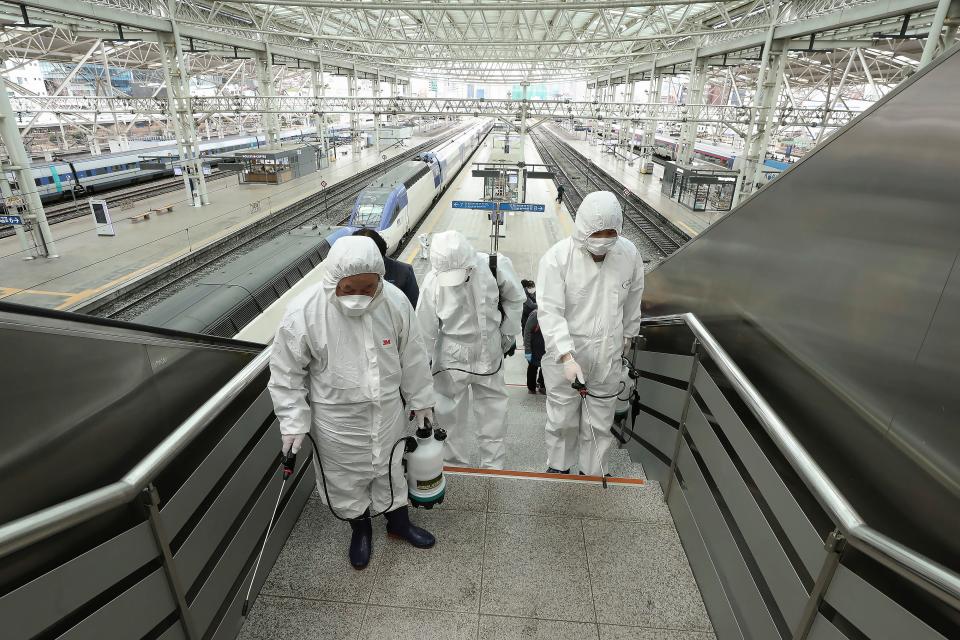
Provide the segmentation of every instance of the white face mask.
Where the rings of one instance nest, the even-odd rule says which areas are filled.
[[[584,242],[585,247],[591,254],[599,256],[606,255],[609,250],[617,241],[618,237],[605,238],[588,237]]]
[[[536,291],[535,287],[529,287],[531,288],[526,288],[526,292],[529,294],[533,295],[537,292]]]
[[[362,295],[345,295],[336,297],[347,316],[358,316],[362,315],[366,312],[373,300],[372,296]]]

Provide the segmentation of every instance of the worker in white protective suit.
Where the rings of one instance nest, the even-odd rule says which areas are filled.
[[[546,252],[538,265],[538,320],[547,346],[541,365],[547,390],[546,417],[547,472],[568,474],[575,463],[582,474],[597,475],[605,474],[607,458],[614,439],[611,433],[617,393],[621,391],[622,355],[641,328],[641,299],[644,286],[643,261],[635,245],[622,236],[622,211],[616,196],[610,192],[592,192],[584,198],[577,211],[573,236],[557,243]],[[584,400],[572,385],[575,380],[585,384],[590,394]]]
[[[431,418],[434,395],[428,361],[412,306],[401,291],[384,280],[384,264],[378,248],[370,238],[360,236],[339,238],[325,260],[323,280],[291,301],[277,331],[272,348],[269,388],[281,429],[284,453],[298,451],[308,430],[313,435],[324,474],[318,481],[321,498],[340,519],[348,519],[353,530],[348,557],[355,568],[366,567],[372,551],[371,511],[385,513],[388,533],[405,539],[420,548],[432,547],[436,539],[428,532],[409,523],[407,486],[402,468],[403,444],[393,447],[405,433],[406,421],[401,392],[408,410],[413,410],[418,427]]]
[[[505,442],[507,399],[503,367],[504,354],[515,347],[525,295],[509,258],[497,254],[495,277],[489,255],[475,250],[464,235],[456,230],[433,234],[430,256],[431,267],[422,284],[417,313],[427,352],[432,355],[437,422],[449,432],[445,445],[445,461],[453,465],[470,466],[464,447],[471,415],[470,394],[472,390],[472,412],[475,422],[481,468],[502,469],[505,461]]]

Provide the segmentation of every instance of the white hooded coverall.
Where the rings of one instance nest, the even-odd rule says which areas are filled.
[[[432,355],[436,399],[435,414],[438,425],[448,430],[444,459],[451,464],[469,466],[464,444],[471,414],[470,393],[472,389],[472,411],[477,427],[480,468],[502,469],[505,461],[505,443],[507,396],[504,381],[502,336],[516,337],[521,332],[520,319],[525,295],[509,258],[498,254],[496,280],[490,270],[488,254],[477,252],[461,232],[447,231],[433,235],[430,254],[431,268],[422,284],[417,313],[427,352]],[[439,286],[438,273],[454,269],[467,269],[468,281],[456,286]],[[464,371],[479,373],[497,372],[492,375],[475,375]],[[502,324],[497,300],[503,308]]]
[[[541,365],[547,390],[546,425],[547,465],[555,469],[567,470],[577,463],[581,471],[589,475],[601,474],[598,459],[603,460],[603,470],[613,441],[611,430],[617,398],[601,399],[589,397],[585,400],[586,411],[581,416],[581,397],[565,377],[560,357],[570,352],[583,371],[587,387],[594,395],[612,395],[620,389],[624,338],[637,337],[641,327],[641,299],[644,286],[643,262],[635,244],[620,236],[601,262],[595,262],[584,246],[585,239],[595,232],[608,229],[622,231],[622,210],[615,196],[609,192],[593,192],[584,198],[577,212],[573,236],[555,244],[542,256],[538,271],[538,320],[546,343],[546,352]]]
[[[393,500],[391,504],[388,465],[391,448],[405,433],[407,423],[400,393],[406,399],[408,411],[434,406],[432,382],[427,357],[413,310],[403,292],[383,280],[384,263],[373,240],[363,237],[338,238],[324,264],[325,271],[322,282],[299,295],[289,303],[272,345],[270,391],[283,435],[305,433],[310,429],[318,446],[332,507],[340,517],[353,518],[362,515],[368,508],[377,513],[407,505],[407,487],[402,467],[403,445],[397,447],[392,466]],[[379,273],[382,287],[362,316],[348,316],[336,299],[335,288],[342,278],[363,273]],[[318,484],[321,498],[326,501],[318,472]]]

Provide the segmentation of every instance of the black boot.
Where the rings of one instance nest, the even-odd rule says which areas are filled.
[[[402,538],[418,548],[428,548],[433,547],[436,541],[434,536],[429,532],[410,523],[408,508],[405,506],[394,510],[385,514],[387,522],[387,531],[390,536]]]
[[[371,520],[369,516],[369,509],[362,516],[349,520],[352,530],[351,542],[349,549],[349,559],[351,564],[354,568],[359,570],[364,568],[368,565],[372,551],[372,527]]]
[[[565,470],[560,470],[552,467],[548,467],[546,471],[546,473],[553,474],[567,474],[571,473],[569,468]]]

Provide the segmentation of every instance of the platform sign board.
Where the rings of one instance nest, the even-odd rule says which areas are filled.
[[[455,200],[451,202],[454,209],[496,210],[497,208],[497,203],[488,201],[463,201]]]
[[[24,222],[22,216],[18,215],[0,215],[0,224],[9,225],[23,225]]]
[[[114,236],[116,235],[113,223],[109,211],[106,200],[94,200],[89,200],[90,209],[94,219],[97,235],[104,236]]]
[[[527,203],[517,203],[503,202],[499,204],[499,210],[502,211],[525,212],[535,212],[540,213],[545,212],[545,204]]]

